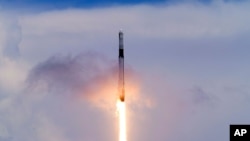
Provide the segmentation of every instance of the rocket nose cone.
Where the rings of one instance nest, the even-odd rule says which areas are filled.
[[[119,32],[119,36],[122,37],[123,33],[123,31],[121,29]]]

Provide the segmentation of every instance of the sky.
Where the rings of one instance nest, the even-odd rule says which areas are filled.
[[[170,141],[224,141],[229,140],[229,124],[250,124],[249,108],[250,90],[249,42],[250,32],[250,2],[246,0],[204,0],[130,1],[103,1],[99,0],[89,1],[69,1],[7,0],[0,0],[0,141],[80,141],[84,140],[93,141],[114,141],[118,139],[117,114],[115,101],[117,97],[118,33],[121,28],[124,33],[125,55],[125,76],[128,128],[128,141],[135,141],[142,140],[147,141],[157,140]]]

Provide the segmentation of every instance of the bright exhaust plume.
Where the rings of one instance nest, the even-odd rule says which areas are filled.
[[[119,125],[119,141],[127,141],[127,137],[126,122],[126,106],[125,102],[123,102],[119,100],[117,102],[118,118],[120,119],[118,119]]]

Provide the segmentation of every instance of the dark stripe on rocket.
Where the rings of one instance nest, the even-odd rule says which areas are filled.
[[[119,49],[119,57],[124,58],[124,50],[123,49]]]

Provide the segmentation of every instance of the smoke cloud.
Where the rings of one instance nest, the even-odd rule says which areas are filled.
[[[116,100],[117,82],[118,81],[116,69],[116,63],[108,59],[102,55],[95,52],[89,52],[74,56],[70,56],[72,55],[64,56],[59,55],[51,57],[47,60],[40,63],[31,70],[27,80],[28,84],[28,89],[32,89],[43,88],[43,90],[59,95],[64,96],[68,96],[72,98],[79,98],[91,100],[100,106],[100,104],[112,104],[111,99],[112,101]]]
[[[30,70],[25,81],[24,80],[26,86],[15,95],[2,98],[0,108],[1,117],[0,130],[0,139],[7,141],[17,141],[24,140],[31,141],[35,140],[40,141],[53,141],[58,140],[63,141],[74,140],[79,141],[88,136],[89,140],[98,140],[105,138],[112,140],[114,137],[115,130],[111,130],[105,132],[105,127],[110,126],[115,129],[115,105],[117,98],[117,73],[116,68],[117,63],[98,53],[94,52],[87,52],[76,56],[68,55],[69,56],[58,55],[51,57],[44,61],[39,63]],[[89,132],[93,133],[92,137],[88,135]],[[97,132],[99,136],[94,136]],[[129,71],[132,75],[132,70]]]

